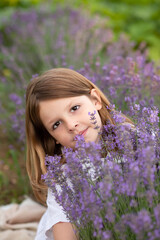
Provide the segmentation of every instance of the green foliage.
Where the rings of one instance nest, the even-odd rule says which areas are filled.
[[[149,4],[155,3],[159,1],[157,0],[138,0],[140,1],[134,0],[105,0],[103,1],[107,3],[107,2],[122,3],[123,3],[131,5],[137,5],[137,3],[140,4],[144,5]]]
[[[1,0],[0,3],[0,8],[8,7],[12,6],[17,7],[27,7],[38,4],[39,3],[43,1],[41,0]]]
[[[93,15],[97,15],[98,14],[106,18],[106,24],[113,29],[115,36],[116,40],[123,31],[130,37],[130,39],[136,42],[137,46],[142,42],[146,42],[146,46],[149,50],[149,55],[150,59],[157,61],[159,60],[160,52],[160,47],[159,43],[160,39],[160,18],[159,20],[160,12],[160,0],[98,0],[100,1],[94,0],[77,0],[73,2],[73,0],[65,1],[63,0],[49,1],[54,5],[58,4],[66,5],[70,5],[84,10]]]
[[[131,40],[134,40],[139,45],[142,41],[146,42],[148,49],[149,47],[149,52],[150,58],[155,60],[159,60],[160,52],[159,39],[160,41],[160,23],[159,19],[160,11],[160,3],[157,1],[150,1],[152,0],[144,1],[102,1],[98,3],[96,1],[94,5],[90,5],[90,9],[93,14],[98,13],[106,17],[106,16],[110,18],[109,22],[109,26],[111,26],[114,32],[117,37],[121,32],[126,32],[130,36]]]

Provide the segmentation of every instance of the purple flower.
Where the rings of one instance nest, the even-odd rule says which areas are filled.
[[[22,104],[22,101],[21,96],[20,98],[17,94],[13,93],[11,94],[10,95],[10,100],[12,100],[15,104],[20,105]]]

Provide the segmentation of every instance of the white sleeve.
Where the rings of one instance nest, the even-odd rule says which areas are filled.
[[[52,229],[53,225],[54,225],[59,222],[69,222],[62,208],[56,201],[51,189],[48,189],[47,204],[47,209],[43,216],[42,217],[39,224],[35,240],[54,240],[53,238],[53,234]]]

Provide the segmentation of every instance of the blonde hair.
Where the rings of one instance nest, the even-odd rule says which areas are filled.
[[[90,93],[91,89],[96,89],[100,96],[102,104],[102,108],[98,111],[103,125],[108,121],[113,124],[115,124],[113,119],[109,108],[110,102],[97,86],[89,80],[80,74],[75,71],[70,69],[60,68],[55,68],[57,69],[52,69],[33,79],[29,84],[27,88],[26,95],[26,129],[27,151],[26,167],[33,190],[36,197],[42,204],[45,204],[47,188],[41,178],[41,175],[46,173],[45,158],[45,154],[52,155],[56,154],[61,155],[61,145],[56,145],[54,139],[47,131],[43,125],[40,118],[39,113],[39,102],[51,99],[65,98],[69,97],[73,97],[83,95],[90,97]],[[124,115],[126,122],[132,123],[130,119],[129,119]]]

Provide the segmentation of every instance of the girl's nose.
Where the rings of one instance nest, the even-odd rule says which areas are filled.
[[[67,123],[67,127],[70,132],[71,132],[77,129],[78,124],[79,123],[70,121]]]

